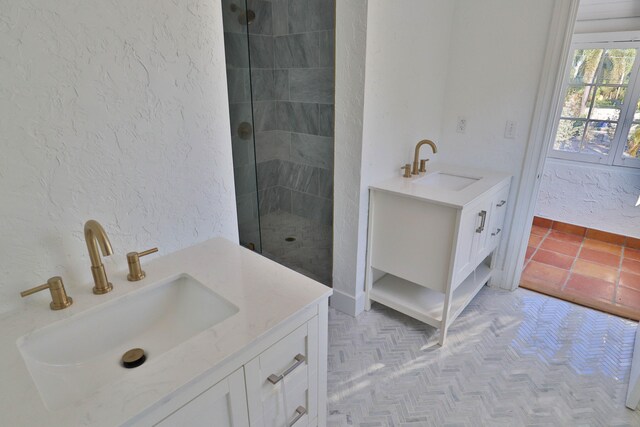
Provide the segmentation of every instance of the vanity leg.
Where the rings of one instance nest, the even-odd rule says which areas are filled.
[[[444,346],[447,334],[447,329],[449,329],[445,326],[442,326],[440,329],[440,335],[438,343],[442,348]]]

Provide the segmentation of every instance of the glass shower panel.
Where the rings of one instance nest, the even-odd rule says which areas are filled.
[[[253,110],[251,92],[251,79],[246,7],[245,2],[222,0],[222,6],[227,77],[233,156],[235,186],[239,231],[239,238],[242,245],[260,252],[262,247],[260,236],[260,224],[256,167]]]
[[[249,0],[235,3],[224,0],[223,5],[229,86],[234,138],[234,161],[238,194],[238,218],[247,217],[240,227],[241,241],[248,230],[256,231],[248,225],[257,225],[259,238],[261,254],[328,285],[332,283],[334,77],[334,28],[335,2],[331,0]],[[237,127],[250,113],[242,108],[248,105],[252,108],[253,152],[248,155],[243,151],[247,146],[238,143]],[[238,86],[234,96],[244,89],[244,97],[237,101],[232,95],[232,86]],[[246,197],[246,205],[241,205],[241,197]],[[233,75],[241,70],[242,77]],[[249,201],[256,202],[255,208]]]

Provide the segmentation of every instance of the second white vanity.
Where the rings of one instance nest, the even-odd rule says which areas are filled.
[[[507,174],[445,165],[432,165],[430,172],[408,178],[398,177],[370,186],[368,244],[366,274],[366,310],[375,301],[440,329],[439,345],[444,345],[447,329],[478,292],[491,278],[495,265],[493,254],[501,239],[510,186],[511,176]]]

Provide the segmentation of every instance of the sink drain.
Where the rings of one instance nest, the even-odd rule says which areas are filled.
[[[140,348],[134,348],[124,353],[121,359],[123,367],[129,369],[137,367],[143,364],[146,360],[146,356],[144,350]]]
[[[286,236],[285,241],[290,242],[292,242],[296,240],[296,238],[291,236],[288,237],[287,238]]]

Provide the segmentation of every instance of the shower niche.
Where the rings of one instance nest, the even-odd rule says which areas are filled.
[[[324,0],[258,0],[234,1],[222,0],[222,8],[233,155],[240,242],[269,258],[325,284],[331,285],[332,259],[334,117],[334,70],[335,2]]]

